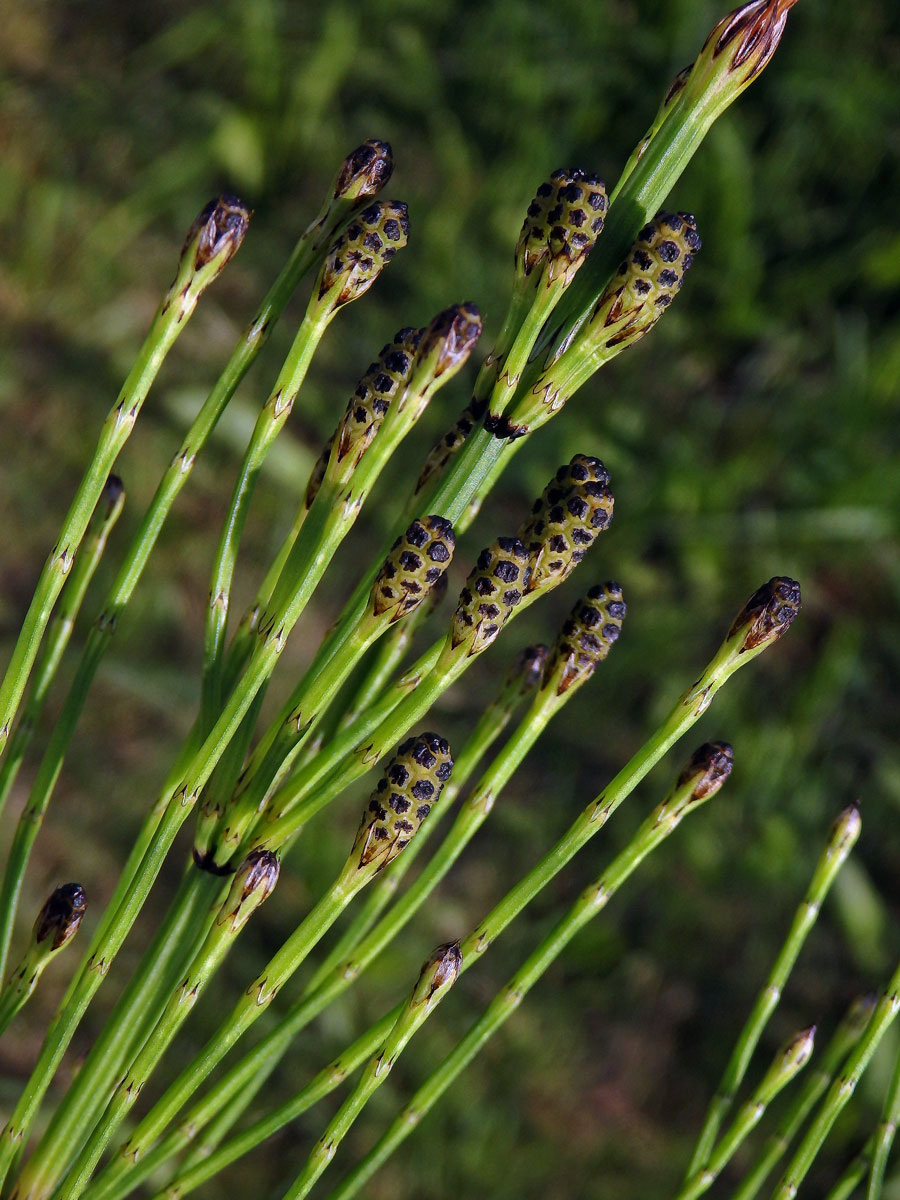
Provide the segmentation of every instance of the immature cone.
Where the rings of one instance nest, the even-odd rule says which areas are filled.
[[[607,528],[612,516],[614,501],[608,486],[610,477],[599,459],[579,454],[574,456],[568,465],[561,467],[533,506],[531,515],[517,533],[528,550],[531,572],[527,590],[531,592],[553,588],[566,579],[588,550],[600,532]]]
[[[450,565],[455,547],[455,538],[451,523],[443,517],[431,515],[412,522],[403,535],[396,540],[373,585],[370,595],[370,602],[375,618],[390,612],[389,621],[393,622],[409,614],[425,600],[433,586]]]
[[[816,1026],[814,1025],[797,1033],[780,1049],[756,1091],[755,1096],[762,1102],[767,1102],[791,1080],[808,1062],[813,1052]]]
[[[735,619],[725,640],[740,639],[738,654],[755,650],[778,639],[784,634],[798,614],[801,603],[800,584],[787,577],[775,577],[755,591]]]
[[[351,858],[358,858],[359,869],[374,863],[379,871],[396,857],[406,846],[439,798],[444,785],[450,777],[453,763],[448,742],[435,733],[425,732],[404,742],[390,761],[371,796],[355,840]]]
[[[392,151],[389,143],[375,139],[371,139],[364,142],[348,155],[337,174],[334,186],[334,199],[341,198],[352,200],[358,200],[374,195],[384,187],[391,177],[393,170]]]
[[[86,901],[83,888],[78,883],[70,883],[57,888],[46,901],[39,913],[33,928],[32,936],[34,945],[43,949],[49,954],[57,951],[69,942],[76,934],[86,910]],[[41,945],[50,939],[48,946]]]
[[[462,956],[458,942],[440,945],[432,952],[424,963],[410,999],[410,1007],[417,1006],[423,1003],[432,1003],[456,982],[462,965]]]
[[[543,643],[526,646],[520,651],[509,670],[501,690],[501,696],[508,696],[511,700],[523,697],[539,686],[543,679],[550,655],[550,648]]]
[[[110,474],[107,479],[101,494],[101,502],[105,507],[107,519],[119,504],[124,494],[124,486],[122,480],[118,475]]]
[[[250,211],[238,197],[229,193],[224,193],[216,199],[209,202],[195,219],[187,235],[182,252],[182,259],[190,255],[195,272],[214,264],[217,272],[225,266],[239,249],[247,230],[250,218]]]
[[[468,641],[470,656],[479,653],[493,641],[527,590],[530,576],[529,556],[525,547],[518,538],[500,537],[493,544],[482,551],[460,594],[458,605],[451,623],[452,644],[454,648]]]
[[[560,169],[551,175],[550,180],[541,184],[528,210],[517,244],[515,254],[517,270],[527,277],[543,263],[548,263],[544,281],[549,284],[562,277],[567,285],[582,264],[602,231],[608,203],[604,183],[595,175],[590,175],[579,169]]]
[[[712,742],[701,745],[694,753],[680,774],[676,786],[678,791],[692,784],[690,800],[694,802],[709,798],[719,790],[731,773],[733,766],[733,750],[729,743],[721,742]]]
[[[659,212],[640,232],[628,255],[598,300],[583,335],[597,346],[626,348],[650,331],[682,286],[684,277],[701,245],[692,214]]]
[[[402,203],[376,201],[355,215],[351,222],[336,239],[327,255],[319,276],[318,297],[321,302],[329,292],[337,291],[330,304],[333,309],[360,297],[368,290],[397,251],[406,245],[408,232],[407,206]]]
[[[783,33],[788,12],[797,0],[751,0],[725,17],[713,28],[694,64],[686,86],[686,96],[690,103],[715,104],[717,108],[723,108],[732,102],[766,66],[777,48]]]
[[[228,895],[223,903],[216,921],[217,925],[230,924],[230,932],[237,932],[246,922],[251,914],[269,897],[279,878],[280,864],[277,854],[267,849],[258,849],[251,852],[239,866],[234,876]]]
[[[415,379],[431,382],[441,380],[445,382],[459,371],[468,359],[482,332],[483,320],[478,308],[470,301],[443,309],[422,332],[412,373]]]
[[[487,408],[487,402],[473,398],[463,411],[453,426],[435,445],[427,456],[416,483],[416,493],[420,492],[435,475],[442,472],[451,458],[460,448],[473,429],[481,420]]]
[[[385,345],[361,378],[347,405],[346,410],[336,431],[325,445],[312,471],[306,493],[306,506],[311,507],[325,477],[335,439],[338,444],[336,464],[346,463],[347,470],[355,468],[377,434],[392,402],[402,396],[409,380],[423,330],[405,327],[395,334],[391,342]]]
[[[556,686],[557,695],[561,695],[574,686],[580,686],[589,679],[598,665],[605,659],[619,635],[627,611],[620,585],[612,580],[592,587],[585,596],[577,602],[565,623],[552,652],[545,677],[552,680],[561,669]]]

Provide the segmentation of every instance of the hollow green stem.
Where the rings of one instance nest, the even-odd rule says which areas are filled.
[[[839,1076],[830,1087],[819,1109],[773,1194],[773,1200],[793,1200],[834,1123],[854,1093],[857,1084],[882,1038],[900,1010],[900,965],[888,983],[885,994],[881,997],[869,1022],[855,1049],[851,1053]]]
[[[219,275],[239,246],[247,227],[248,215],[238,201],[225,197],[202,213],[189,233],[176,273],[129,374],[103,426],[94,454],[62,525],[62,529],[41,574],[0,689],[0,756],[6,747],[13,721],[51,614],[116,459],[130,435],[151,386],[167,354],[189,320],[203,291]]]
[[[858,1041],[874,1008],[875,995],[858,998],[851,1005],[822,1054],[820,1062],[814,1066],[777,1129],[766,1141],[757,1160],[746,1174],[730,1200],[754,1200],[766,1180],[785,1153],[808,1116],[832,1082],[843,1061]]]
[[[186,1160],[183,1169],[167,1188],[160,1192],[152,1200],[178,1200],[260,1144],[333,1091],[379,1047],[390,1032],[399,1010],[394,1010],[366,1031],[336,1059],[323,1068],[301,1092],[268,1116],[258,1121],[220,1148],[188,1165]],[[129,1177],[119,1189],[92,1190],[86,1193],[85,1200],[118,1200],[131,1190],[135,1180]],[[165,1142],[156,1150],[150,1151],[139,1177],[144,1179],[150,1168],[160,1165],[170,1154],[158,1153],[167,1147]],[[205,1145],[197,1147],[198,1154],[205,1149]]]
[[[770,973],[741,1032],[710,1106],[687,1173],[688,1178],[695,1176],[706,1164],[724,1118],[743,1079],[753,1053],[765,1027],[779,1002],[784,986],[834,880],[859,836],[860,824],[858,808],[851,806],[842,813],[835,823],[826,846],[816,866],[806,894],[795,915],[789,931]]]
[[[238,870],[214,923],[180,983],[170,998],[158,1022],[118,1086],[101,1120],[96,1126],[62,1185],[61,1200],[76,1200],[81,1195],[109,1140],[135,1103],[147,1080],[250,917],[269,896],[278,879],[279,865],[276,855],[263,852],[249,857]],[[20,1178],[19,1187],[22,1194],[37,1198],[51,1195],[53,1179],[37,1186],[31,1168],[27,1165]]]
[[[125,495],[121,482],[115,475],[107,480],[105,491],[88,527],[84,547],[76,559],[64,587],[58,610],[48,629],[47,637],[36,660],[30,692],[5,757],[0,764],[0,813],[4,807],[42,712],[46,697],[70,638],[88,588],[107,545],[108,538],[123,508]],[[0,935],[0,979],[5,973],[11,917],[8,908],[0,902],[0,918],[7,926]]]
[[[900,1053],[895,1058],[893,1071],[872,1151],[866,1200],[879,1200],[882,1194],[886,1166],[891,1150],[900,1118]]]
[[[324,301],[314,295],[272,390],[256,422],[233,492],[216,555],[211,580],[205,632],[201,725],[204,731],[211,728],[222,707],[222,657],[232,580],[240,541],[258,475],[268,453],[285,424],[301,387],[313,355],[336,312],[329,294]]]
[[[375,903],[363,905],[350,927],[307,983],[301,997],[249,1055],[229,1070],[205,1099],[190,1110],[174,1133],[146,1158],[156,1165],[174,1155],[214,1118],[216,1129],[210,1128],[204,1140],[204,1147],[215,1146],[274,1070],[297,1033],[358,977],[389,940],[408,922],[461,851],[462,844],[440,873],[430,873],[430,886],[415,885],[415,897],[402,899],[402,910],[394,911],[348,963],[348,956],[378,912],[395,893],[400,879],[419,853],[478,762],[505,727],[523,690],[520,682],[518,696],[514,696],[508,679],[496,701],[487,708],[455,762],[453,775],[442,795],[442,800],[404,852],[375,881],[370,894]],[[481,784],[478,791],[498,794],[497,771],[491,774],[493,782]],[[140,1165],[135,1163],[131,1183],[136,1185],[146,1174]],[[504,758],[511,753],[505,746]]]
[[[684,816],[698,808],[714,791],[697,788],[697,778],[692,776],[684,783],[680,782],[643,823],[627,847],[616,857],[598,880],[583,890],[577,901],[497,995],[483,1015],[440,1066],[419,1089],[377,1144],[332,1195],[332,1200],[347,1200],[355,1194],[403,1141],[490,1038],[517,1009],[527,993],[541,977],[582,927],[601,911],[642,862],[678,825]],[[502,902],[461,944],[463,970],[474,963],[499,930],[495,914],[502,914],[508,909]],[[487,941],[485,931],[495,931]]]
[[[57,614],[49,628],[47,639],[37,661],[30,695],[15,731],[6,757],[0,766],[0,811],[11,788],[41,713],[49,689],[69,640],[86,592],[106,547],[108,538],[122,510],[125,495],[117,476],[107,480],[104,503],[99,504],[89,527],[84,548],[76,559],[62,596]],[[0,979],[4,978],[20,894],[31,849],[40,827],[43,810],[28,803],[16,827],[0,892]]]
[[[176,982],[182,978],[197,950],[197,941],[216,912],[211,910],[216,898],[227,886],[226,881],[189,865],[165,917],[82,1066],[30,1158],[26,1170],[36,1195],[48,1191],[69,1165],[108,1102],[112,1089],[159,1019]]]
[[[230,1014],[188,1067],[178,1077],[151,1111],[139,1124],[122,1149],[122,1155],[135,1162],[146,1152],[172,1118],[241,1037],[267,1009],[276,995],[359,891],[372,877],[370,872],[360,870],[350,861],[332,887],[321,899],[248,988]]]
[[[456,943],[439,947],[426,963],[409,1000],[404,1006],[383,1043],[363,1071],[356,1085],[316,1144],[304,1168],[285,1194],[284,1200],[302,1200],[330,1163],[338,1147],[365,1105],[387,1078],[396,1061],[418,1029],[435,1010],[458,977],[462,960]]]
[[[762,1118],[772,1100],[794,1077],[806,1063],[812,1053],[815,1026],[798,1035],[781,1050],[764,1078],[751,1097],[742,1105],[729,1128],[715,1146],[705,1166],[687,1181],[675,1200],[695,1200],[706,1192]]]

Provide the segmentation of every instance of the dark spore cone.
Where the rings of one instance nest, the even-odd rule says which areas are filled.
[[[801,604],[801,591],[799,583],[789,577],[774,577],[755,591],[734,620],[728,635],[729,639],[744,634],[739,653],[750,651],[779,638],[786,632],[798,614]]]
[[[403,742],[388,764],[371,796],[354,844],[353,855],[357,855],[360,868],[376,862],[378,871],[403,850],[438,800],[445,784],[451,776],[453,764],[449,743],[437,733],[424,732]]]

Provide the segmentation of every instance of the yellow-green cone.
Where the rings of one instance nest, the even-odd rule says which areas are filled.
[[[530,576],[529,555],[524,545],[519,538],[501,537],[482,551],[460,594],[458,605],[451,624],[452,644],[454,648],[469,642],[469,656],[478,653],[487,647],[496,637],[514,609],[521,601],[528,587]]]
[[[517,244],[515,254],[517,271],[526,278],[546,262],[545,282],[549,284],[562,277],[568,284],[583,262],[602,231],[608,203],[604,183],[595,175],[589,175],[579,169],[562,169],[553,173],[548,181],[542,183],[528,209]]]
[[[358,859],[359,869],[375,863],[379,871],[397,856],[406,846],[439,798],[444,785],[451,776],[453,763],[448,742],[434,732],[425,732],[406,740],[388,764],[370,798],[354,843],[351,859]]]
[[[439,515],[431,515],[412,522],[403,535],[396,540],[374,583],[370,596],[370,604],[375,618],[390,613],[389,620],[393,622],[407,615],[419,606],[449,566],[455,549],[455,538],[451,523]]]
[[[577,602],[565,623],[551,654],[545,677],[548,681],[556,678],[556,693],[561,695],[573,687],[580,686],[589,679],[598,665],[606,657],[619,636],[626,613],[626,607],[620,585],[612,580],[604,584],[594,586]]]
[[[531,572],[527,592],[547,590],[563,582],[582,559],[600,532],[607,528],[612,517],[614,502],[609,486],[609,475],[598,458],[578,454],[566,465],[561,467],[533,506],[531,515],[517,533],[528,551]]]

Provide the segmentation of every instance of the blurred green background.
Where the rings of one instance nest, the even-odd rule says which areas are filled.
[[[900,19],[888,0],[806,0],[794,10],[772,66],[714,128],[669,201],[696,214],[705,246],[673,311],[650,338],[612,364],[521,452],[458,553],[454,583],[482,544],[517,526],[526,504],[574,451],[600,455],[611,472],[617,517],[574,580],[520,620],[428,721],[460,742],[512,654],[528,640],[549,640],[581,590],[610,575],[622,582],[630,612],[616,652],[538,747],[449,881],[386,960],[300,1044],[276,1083],[285,1093],[400,994],[433,944],[462,934],[533,862],[648,735],[711,652],[744,598],[775,572],[801,580],[805,607],[788,638],[727,687],[686,745],[668,757],[602,835],[462,983],[398,1067],[334,1163],[339,1178],[581,887],[628,837],[696,743],[711,737],[733,742],[737,767],[723,796],[675,836],[541,983],[515,1018],[366,1192],[370,1197],[600,1197],[622,1200],[672,1193],[711,1092],[838,810],[861,798],[864,833],[800,961],[763,1048],[814,1020],[827,1032],[853,994],[882,982],[896,956],[900,849],[898,435],[900,235],[897,231]],[[4,15],[0,184],[0,316],[6,344],[0,366],[0,648],[5,662],[45,555],[106,413],[146,329],[194,212],[222,186],[239,193],[256,210],[246,244],[172,353],[120,463],[129,499],[113,545],[124,548],[181,434],[346,152],[367,136],[391,141],[397,169],[387,194],[410,204],[411,243],[364,302],[350,307],[328,334],[259,489],[245,538],[238,598],[248,598],[289,525],[313,459],[371,356],[401,324],[421,324],[446,304],[471,298],[486,315],[485,349],[500,325],[510,285],[512,248],[535,186],[558,166],[582,166],[613,182],[675,72],[690,60],[724,7],[706,0],[526,0],[438,5],[382,0],[322,5],[256,0],[69,3],[9,7]],[[207,576],[241,448],[306,302],[302,291],[196,467],[95,686],[27,883],[26,914],[63,879],[78,878],[99,906],[196,707]],[[225,972],[236,991],[328,882],[345,855],[364,785],[301,842],[266,917]],[[285,689],[351,587],[358,555],[376,551],[406,478],[397,464],[334,565],[281,670]],[[201,1195],[278,1196],[325,1117],[319,1108]],[[3,1107],[17,1094],[72,963],[62,963],[0,1052]],[[819,1195],[874,1121],[897,1040],[876,1061],[809,1189]],[[463,405],[472,374],[441,394],[404,460],[417,462]],[[175,877],[174,865],[154,894],[147,923],[122,955],[133,963]],[[203,1005],[182,1042],[186,1054],[216,1017],[215,1003]],[[83,1052],[104,1014],[98,1004],[76,1047]],[[30,760],[12,805],[19,811],[35,764]],[[90,612],[112,578],[104,563]]]

